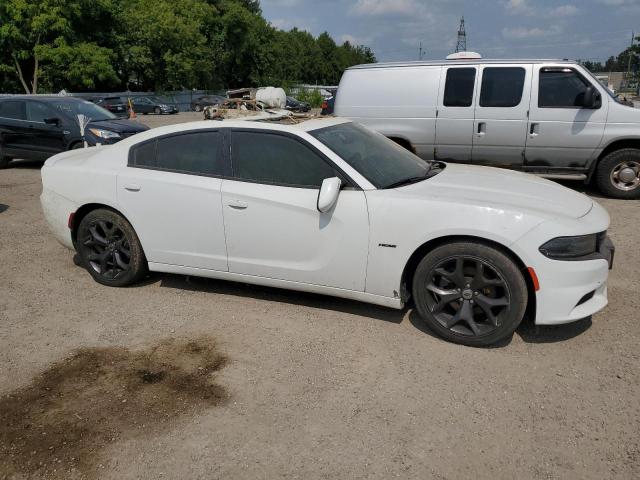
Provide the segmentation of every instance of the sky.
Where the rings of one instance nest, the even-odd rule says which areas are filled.
[[[418,60],[420,41],[423,48],[423,59],[441,59],[455,50],[459,20],[464,15],[467,37],[467,50],[477,51],[487,58],[564,58],[602,61],[620,52],[629,46],[633,29],[640,36],[640,0],[355,0],[260,0],[265,18],[278,28],[288,30],[294,27],[309,31],[316,36],[327,30],[338,43],[348,40],[353,43],[366,45],[373,49],[378,61]]]

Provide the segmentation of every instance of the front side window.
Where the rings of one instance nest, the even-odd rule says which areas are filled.
[[[338,176],[334,168],[317,153],[296,139],[287,136],[269,133],[257,132],[235,131],[233,135],[232,144],[232,156],[233,174],[235,178],[261,183],[298,187],[320,187],[324,179]]]
[[[480,107],[514,107],[520,104],[522,98],[525,79],[525,69],[520,67],[488,67],[483,70],[480,98]]]
[[[224,176],[227,172],[222,145],[222,136],[220,132],[214,131],[194,132],[164,137],[141,144],[133,148],[130,157],[131,166],[198,175],[211,176]]]
[[[8,101],[0,102],[0,117],[11,119],[24,120],[26,119],[25,110],[25,101],[14,100],[12,101]]]
[[[590,84],[579,74],[575,70],[568,68],[563,68],[551,69],[540,69],[539,83],[538,108],[573,108],[582,107],[584,99],[584,95],[587,88]]]
[[[468,107],[472,105],[474,87],[476,71],[476,68],[450,68],[447,70],[443,104],[449,107]]]

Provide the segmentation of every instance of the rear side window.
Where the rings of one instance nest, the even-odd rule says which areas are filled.
[[[227,170],[222,145],[222,133],[209,131],[188,133],[160,138],[156,140],[144,143],[132,149],[129,162],[131,166],[206,176],[223,176],[227,174]]]
[[[472,105],[474,87],[476,71],[476,68],[449,68],[447,71],[445,87],[443,105],[451,107],[468,107]]]
[[[17,100],[10,100],[6,101],[0,102],[0,117],[11,119],[24,120],[26,119],[25,110],[25,102]]]
[[[518,67],[508,67],[500,68],[490,67],[483,70],[480,98],[480,107],[514,107],[520,104],[522,97],[525,78],[525,69]]]
[[[33,101],[29,101],[27,104],[27,120],[34,122],[38,122],[43,123],[46,118],[52,118],[56,116],[56,113],[53,111],[46,105],[42,103]]]
[[[589,84],[584,78],[575,71],[569,68],[563,68],[561,69],[543,69],[540,71],[539,84],[538,106],[541,108],[574,108],[583,106],[584,94]]]
[[[232,143],[232,161],[234,177],[241,179],[255,182],[298,187],[319,187],[324,179],[337,176],[335,170],[319,155],[306,145],[295,139],[282,135],[258,132],[234,132]]]

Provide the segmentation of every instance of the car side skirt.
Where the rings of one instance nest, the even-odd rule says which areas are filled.
[[[404,303],[398,298],[387,297],[363,292],[305,283],[264,277],[191,267],[150,262],[148,263],[149,271],[197,276],[265,286],[300,291],[315,293],[349,299],[396,309],[403,309]]]

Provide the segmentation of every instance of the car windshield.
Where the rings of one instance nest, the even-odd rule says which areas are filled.
[[[377,188],[389,188],[415,182],[427,178],[431,168],[431,164],[422,160],[414,154],[380,134],[355,123],[344,123],[328,127],[308,132],[342,158]]]
[[[54,107],[67,114],[75,118],[77,114],[82,114],[94,121],[100,121],[116,119],[118,118],[116,116],[107,110],[89,101],[66,101],[62,100],[58,101],[55,100],[51,102]]]

